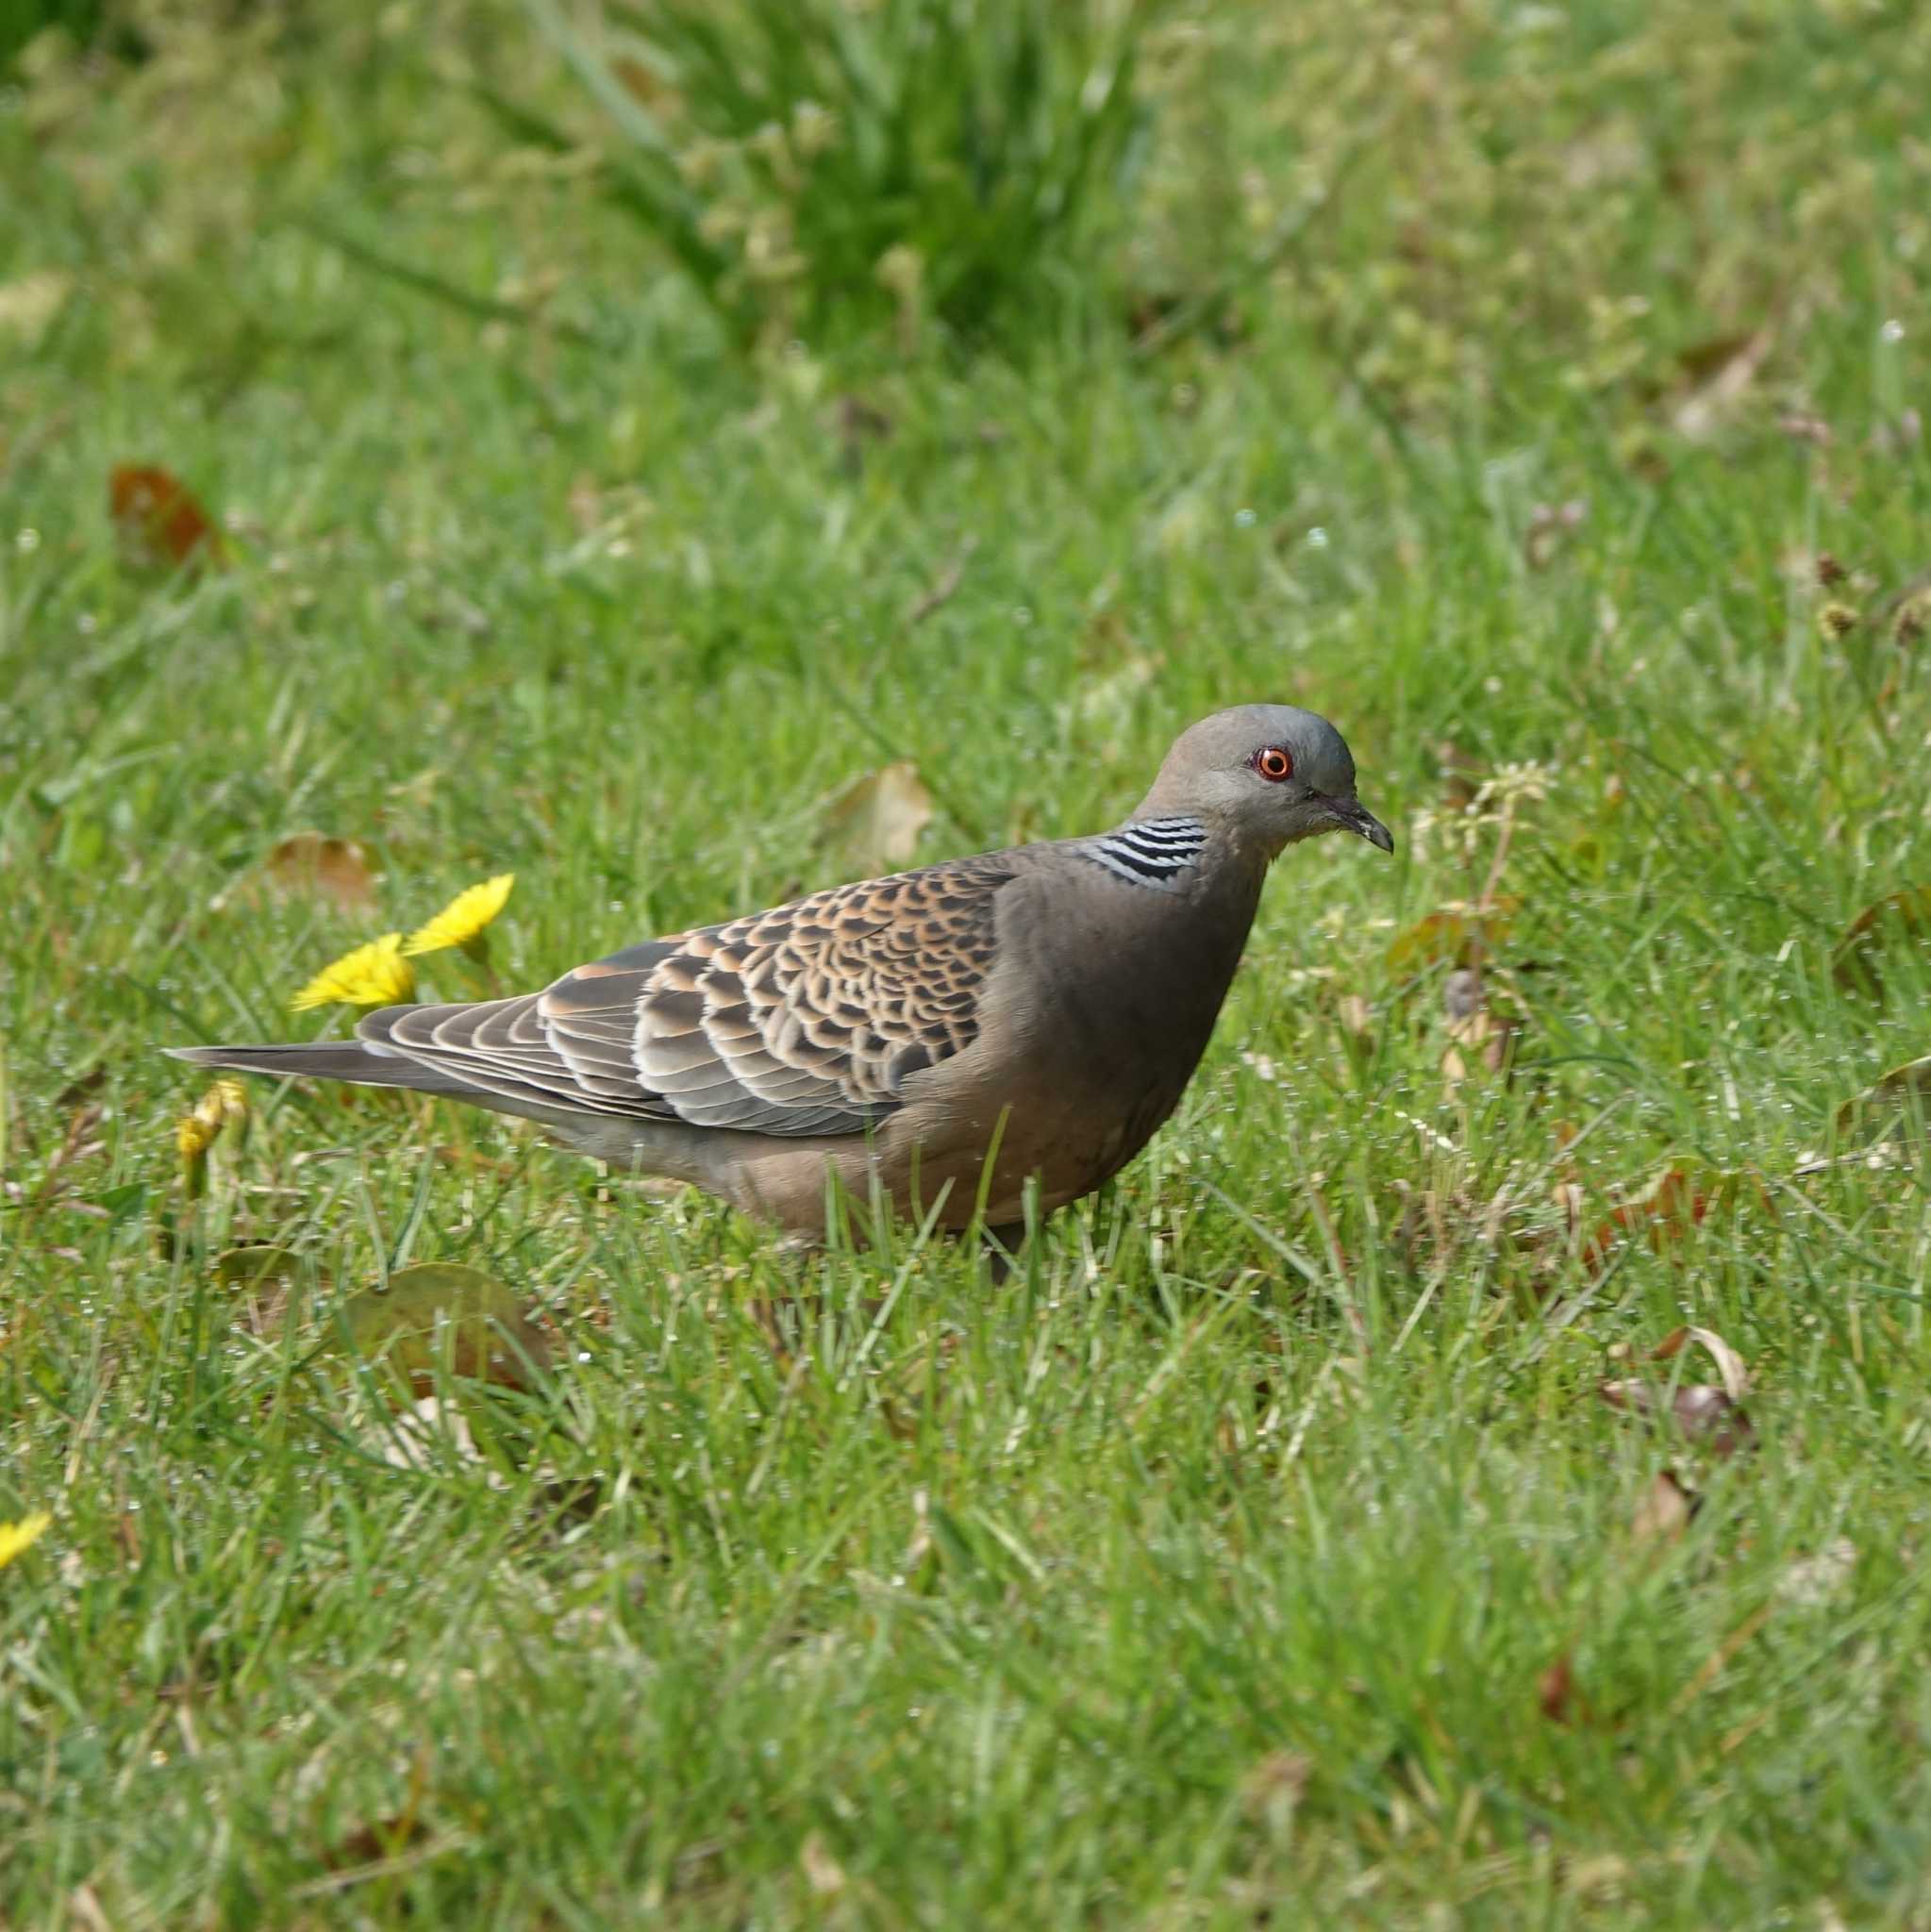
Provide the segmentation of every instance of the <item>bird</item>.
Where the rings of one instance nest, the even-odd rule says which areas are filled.
[[[774,908],[652,940],[575,968],[540,991],[477,1002],[388,1006],[366,1014],[346,1041],[172,1047],[175,1058],[208,1068],[409,1089],[537,1121],[565,1144],[608,1163],[694,1185],[805,1244],[824,1241],[838,1200],[876,1203],[955,1234],[974,1225],[1010,1253],[1024,1237],[1029,1187],[1040,1218],[1096,1190],[1132,1158],[1174,1110],[1206,1049],[1247,939],[1269,866],[1291,843],[1342,830],[1392,853],[1391,833],[1357,801],[1354,760],[1340,733],[1321,715],[1287,705],[1245,704],[1207,716],[1176,738],[1140,804],[1112,830],[956,858],[825,890]]]

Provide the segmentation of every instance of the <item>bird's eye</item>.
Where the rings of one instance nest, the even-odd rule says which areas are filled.
[[[1293,769],[1292,758],[1285,748],[1278,746],[1266,746],[1257,753],[1251,761],[1253,767],[1260,776],[1271,782],[1282,782],[1291,776]]]

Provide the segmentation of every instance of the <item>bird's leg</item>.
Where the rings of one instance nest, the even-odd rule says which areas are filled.
[[[821,1295],[810,1291],[826,1248],[824,1240],[792,1233],[773,1245],[774,1266],[780,1278],[770,1292],[752,1301],[752,1314],[778,1359],[789,1364],[806,1346],[812,1317]]]
[[[1018,1260],[1028,1232],[1024,1221],[981,1230],[981,1243],[994,1285],[1001,1285],[1010,1278],[1018,1265]]]

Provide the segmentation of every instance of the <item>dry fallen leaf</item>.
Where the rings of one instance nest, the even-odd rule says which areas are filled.
[[[392,1816],[365,1824],[323,1852],[323,1862],[333,1872],[388,1860],[427,1831],[419,1815],[425,1790],[429,1759],[428,1746],[419,1748],[411,1767],[407,1791],[400,1810]]]
[[[1892,892],[1866,907],[1851,923],[1832,954],[1832,977],[1841,990],[1877,996],[1884,991],[1879,960],[1888,944],[1906,942],[1922,948],[1931,937],[1931,888],[1916,887]]]
[[[1718,1457],[1728,1457],[1754,1441],[1754,1429],[1746,1415],[1723,1389],[1709,1385],[1680,1385],[1668,1396],[1667,1412],[1684,1439],[1703,1443]],[[1612,1407],[1650,1421],[1663,1411],[1662,1391],[1640,1377],[1600,1382],[1598,1394]]]
[[[441,1357],[440,1331],[450,1329],[450,1364],[455,1374],[526,1390],[550,1364],[553,1350],[545,1334],[529,1322],[516,1294],[504,1284],[477,1269],[455,1263],[423,1263],[391,1274],[387,1291],[369,1290],[350,1297],[339,1310],[356,1354],[373,1362],[380,1358],[405,1375],[418,1399],[434,1393],[434,1369]]]
[[[374,874],[368,853],[359,842],[307,830],[284,839],[274,847],[267,860],[267,878],[276,892],[285,896],[307,893],[323,898],[343,911],[364,910],[375,903]]]
[[[1486,908],[1450,907],[1431,913],[1397,936],[1388,948],[1388,965],[1398,972],[1418,972],[1436,963],[1451,962],[1465,968],[1497,947],[1507,934],[1521,901],[1507,894],[1493,899]]]
[[[1631,1518],[1631,1536],[1640,1544],[1673,1542],[1682,1535],[1695,1507],[1694,1499],[1671,1471],[1660,1471],[1636,1506]]]
[[[241,1292],[256,1291],[272,1282],[290,1283],[299,1278],[300,1261],[294,1251],[276,1243],[246,1243],[220,1254],[212,1264],[213,1278],[223,1287]]]
[[[1760,1178],[1747,1170],[1688,1170],[1672,1164],[1637,1192],[1621,1201],[1583,1243],[1580,1258],[1590,1274],[1601,1274],[1622,1243],[1640,1236],[1655,1253],[1665,1256],[1681,1247],[1715,1209],[1733,1210],[1750,1204],[1774,1218],[1775,1205]]]
[[[1269,1752],[1250,1767],[1240,1783],[1241,1797],[1249,1814],[1278,1837],[1290,1826],[1313,1772],[1312,1759],[1301,1753],[1279,1749]]]
[[[824,808],[824,829],[828,840],[856,869],[875,872],[903,864],[914,857],[921,835],[934,815],[933,801],[912,761],[901,760],[857,778],[836,794]]]
[[[1354,1038],[1365,1038],[1373,1034],[1375,1025],[1373,1008],[1365,995],[1344,994],[1337,1002],[1336,1016],[1344,1033]]]
[[[821,1897],[834,1897],[845,1890],[847,1882],[845,1872],[826,1847],[821,1834],[814,1832],[806,1837],[800,1849],[799,1861],[811,1892]]]
[[[1568,1653],[1563,1653],[1542,1673],[1538,1685],[1538,1704],[1543,1717],[1553,1723],[1567,1724],[1573,1722],[1588,1720],[1588,1707],[1575,1684],[1572,1663]]]
[[[73,277],[61,270],[40,270],[0,286],[0,329],[15,333],[25,350],[33,351],[66,302],[73,287]]]
[[[220,533],[195,495],[167,470],[156,466],[122,465],[110,472],[109,509],[125,561],[137,569],[172,569],[193,563],[220,564],[225,558]]]
[[[1715,339],[1683,351],[1677,360],[1691,388],[1673,411],[1673,423],[1677,433],[1693,441],[1708,437],[1730,416],[1747,393],[1771,349],[1773,338],[1770,329],[1762,328],[1750,334]]]
[[[1483,976],[1476,967],[1460,967],[1449,974],[1443,983],[1443,1002],[1449,1043],[1441,1056],[1440,1068],[1444,1084],[1452,1091],[1467,1078],[1471,1062],[1477,1061],[1490,1074],[1503,1073],[1509,1059],[1515,1029],[1508,1019],[1497,1013],[1490,1005]]]
[[[1689,1339],[1701,1344],[1711,1356],[1717,1366],[1723,1391],[1733,1405],[1740,1402],[1748,1388],[1748,1373],[1740,1356],[1725,1340],[1712,1330],[1699,1326],[1690,1326],[1688,1331]]]
[[[1922,1133],[1931,1122],[1931,1056],[1891,1069],[1868,1090],[1839,1106],[1834,1121],[1840,1137],[1861,1129],[1869,1136],[1888,1130],[1901,1138],[1909,1133]]]
[[[225,1251],[215,1259],[211,1269],[217,1283],[236,1295],[235,1320],[259,1339],[279,1332],[286,1323],[291,1302],[301,1281],[301,1260],[294,1251],[271,1242],[249,1243]]]

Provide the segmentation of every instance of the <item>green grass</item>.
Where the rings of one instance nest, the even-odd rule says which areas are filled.
[[[1104,322],[1013,369],[924,348],[741,361],[597,198],[521,162],[428,67],[516,58],[481,16],[437,40],[297,13],[272,68],[189,21],[138,75],[43,71],[0,123],[0,289],[52,273],[70,291],[42,333],[0,320],[0,1522],[51,1509],[48,1534],[0,1574],[0,1919],[10,1925],[1898,1926],[1931,1910],[1928,1210],[1917,1155],[1830,1166],[1839,1103],[1930,1045],[1931,962],[1894,944],[1876,1000],[1837,983],[1832,949],[1862,907],[1931,878],[1931,686],[1884,601],[1931,563],[1931,449],[1900,420],[1927,397],[1925,149],[1906,137],[1924,29],[1907,15],[1578,11],[1573,30],[1380,14],[1280,60],[1244,56],[1257,19],[1229,7],[1174,53],[1135,271],[1152,291],[1211,287],[1213,184],[1286,183],[1357,80],[1395,123],[1324,226],[1159,355]],[[800,1262],[707,1200],[641,1192],[499,1121],[393,1097],[257,1087],[247,1146],[222,1146],[198,1209],[181,1198],[172,1130],[202,1089],[160,1043],[299,1033],[286,1000],[327,958],[496,870],[519,874],[492,954],[506,985],[841,875],[822,807],[855,774],[908,757],[941,800],[924,856],[1098,827],[1131,805],[1173,732],[1207,708],[1257,696],[1305,702],[1342,724],[1397,859],[1330,841],[1282,860],[1209,1056],[1176,1119],[1105,1196],[1057,1219],[1003,1289],[965,1252],[915,1241]],[[458,1391],[471,1425],[404,1455],[381,1385],[311,1359],[341,1297],[427,1258],[487,1268],[542,1314],[558,1365],[535,1393]],[[1443,961],[1396,941],[1489,877],[1499,827],[1457,831],[1446,785],[1531,759],[1554,774],[1512,826],[1488,980],[1521,1021],[1510,1074],[1444,1082]],[[1643,1359],[1682,1322],[1720,1333],[1750,1365],[1754,1443],[1723,1461],[1602,1402],[1605,1377],[1715,1380],[1702,1353]],[[110,468],[165,462],[232,524],[232,567],[169,580],[124,564],[105,510]],[[367,916],[259,891],[266,853],[304,828],[367,841],[384,870]],[[1614,1206],[1673,1165],[1705,1177],[1709,1213],[1592,1269],[1582,1248]],[[313,213],[533,324],[484,324],[348,260],[291,219]],[[208,1257],[245,1239],[296,1247],[303,1278],[279,1312],[216,1282]],[[1762,363],[1698,425],[1694,349],[1771,323]],[[1643,1542],[1637,1513],[1666,1466],[1699,1496],[1681,1540]],[[1842,560],[1855,629],[1822,627],[1816,554]],[[774,1352],[759,1304],[797,1293],[800,1346]],[[1646,157],[1606,192],[1583,132]],[[1530,301],[1513,258],[1546,240],[1558,275]],[[905,613],[972,544],[954,596],[913,626]],[[1530,542],[1537,508],[1576,500],[1582,522]],[[1440,166],[1399,172],[1437,104]],[[890,424],[882,437],[840,426],[848,393]]]

